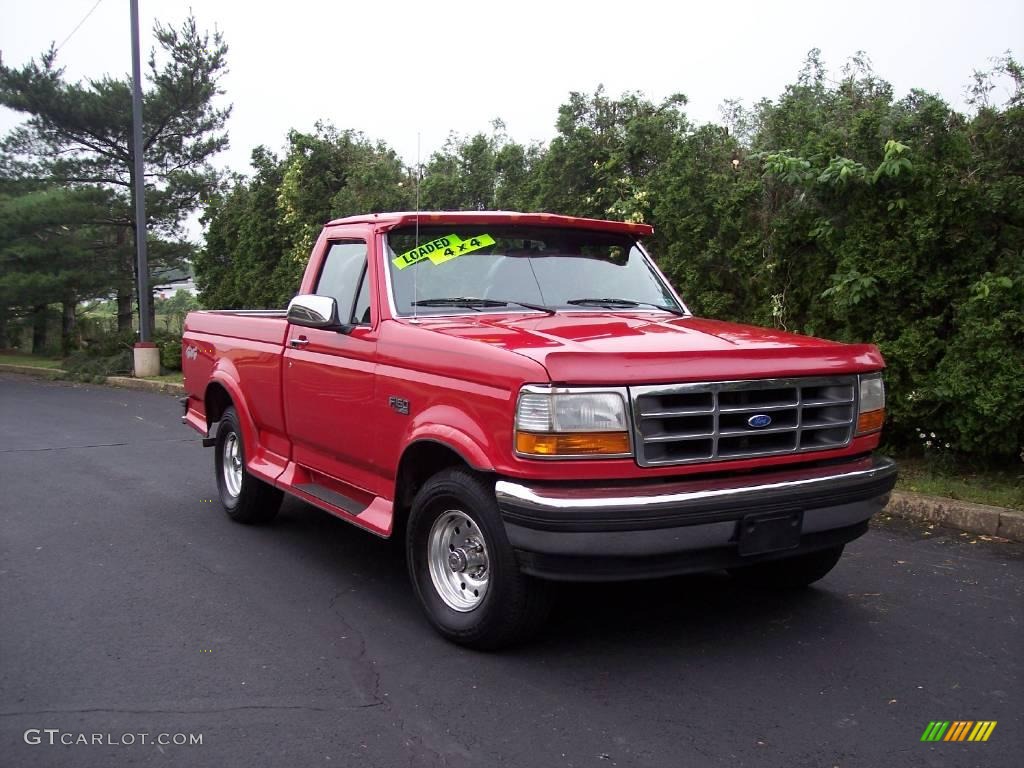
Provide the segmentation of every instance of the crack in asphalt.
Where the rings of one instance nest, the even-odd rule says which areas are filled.
[[[446,755],[428,746],[422,737],[407,732],[404,719],[396,717],[396,723],[399,729],[406,737],[406,745],[410,747],[409,768],[418,768],[426,763],[424,758],[431,757],[434,759],[428,764],[438,766],[448,766],[449,762]]]
[[[86,449],[108,447],[117,447],[163,443],[188,442],[200,442],[197,438],[172,438],[156,440],[145,440],[141,441],[106,443],[81,445],[65,446],[56,446],[40,448],[28,448],[0,449],[0,453],[24,453],[56,451]]]
[[[353,626],[335,605],[336,601],[348,590],[339,590],[334,594],[329,603],[329,608],[338,618],[350,635],[354,635],[358,642],[358,652],[349,660],[356,665],[363,667],[372,680],[369,697],[379,705],[389,705],[380,694],[380,674],[375,668],[372,660],[367,659],[367,645],[363,634]]]
[[[349,658],[351,662],[365,669],[372,681],[367,687],[373,702],[363,707],[380,707],[394,717],[394,724],[404,737],[405,745],[410,748],[409,763],[410,768],[419,768],[424,765],[447,766],[450,762],[445,754],[427,745],[423,736],[410,732],[406,726],[405,719],[398,716],[392,703],[383,697],[380,691],[381,683],[381,676],[372,659],[367,658],[367,645],[364,635],[354,627],[336,605],[337,601],[349,591],[341,588],[331,597],[328,608],[335,614],[350,636],[354,636],[358,643],[357,653]]]

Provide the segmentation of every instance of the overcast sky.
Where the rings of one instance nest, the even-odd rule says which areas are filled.
[[[1008,49],[1024,59],[1024,2],[1020,0],[901,2],[701,2],[515,0],[511,2],[320,2],[293,0],[286,2],[141,0],[143,49],[150,49],[153,19],[179,23],[192,5],[201,27],[221,29],[228,43],[230,72],[222,81],[235,110],[229,126],[231,146],[217,164],[247,172],[250,150],[259,143],[280,150],[289,127],[308,131],[319,118],[388,142],[409,162],[415,161],[419,131],[424,159],[441,145],[450,130],[466,133],[487,130],[493,117],[503,118],[512,137],[522,142],[551,139],[557,108],[572,90],[591,91],[602,82],[612,95],[637,88],[656,100],[678,91],[688,95],[691,120],[715,121],[723,98],[741,98],[747,105],[762,97],[774,98],[794,79],[808,50],[819,46],[828,65],[837,70],[854,51],[866,50],[878,74],[892,82],[900,96],[913,86],[936,92],[962,108],[963,89],[973,71]],[[61,49],[58,59],[71,79],[130,73],[129,0],[104,0]],[[1,0],[3,11],[0,46],[5,64],[17,65],[67,38],[96,0]],[[0,132],[18,123],[16,114],[0,109]]]

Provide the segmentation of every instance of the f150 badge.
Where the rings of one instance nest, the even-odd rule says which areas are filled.
[[[404,398],[400,398],[396,396],[389,396],[388,403],[391,408],[400,414],[405,415],[409,415],[409,401]]]
[[[198,349],[192,345],[188,345],[185,350],[185,357],[190,360],[196,360],[198,357]]]

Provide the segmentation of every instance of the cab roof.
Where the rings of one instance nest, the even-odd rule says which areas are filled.
[[[631,234],[637,236],[650,236],[654,231],[651,225],[645,224],[576,217],[545,213],[526,213],[510,211],[423,211],[418,212],[388,212],[358,215],[332,220],[326,226],[373,223],[379,231],[386,231],[405,226],[414,226],[418,218],[420,225],[467,224],[483,225],[516,224],[535,226],[572,228]]]

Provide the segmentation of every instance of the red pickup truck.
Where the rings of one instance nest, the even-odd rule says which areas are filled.
[[[431,623],[446,637],[464,645],[491,649],[522,638],[542,624],[549,604],[548,581],[641,579],[696,571],[725,570],[758,586],[801,587],[823,577],[886,502],[897,477],[893,461],[875,454],[884,418],[883,360],[875,346],[845,344],[692,316],[639,241],[653,230],[646,225],[541,214],[457,211],[453,213],[384,213],[345,218],[327,223],[314,247],[298,294],[284,311],[201,311],[188,314],[183,342],[184,420],[215,448],[215,472],[221,500],[230,518],[246,524],[269,521],[286,492],[382,537],[402,535],[413,589]]]

